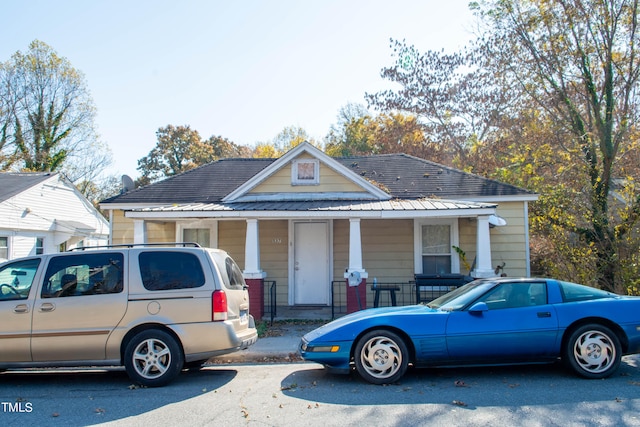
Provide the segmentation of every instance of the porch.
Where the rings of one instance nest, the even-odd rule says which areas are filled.
[[[350,298],[356,298],[356,310],[392,306],[405,306],[429,302],[474,279],[472,277],[457,274],[449,274],[445,275],[416,275],[413,279],[399,282],[377,282],[367,285],[366,283],[361,285],[364,289],[359,288],[348,297],[348,285],[346,280],[332,280],[331,285],[331,306],[307,305],[286,305],[282,302],[277,301],[277,281],[264,281],[264,287],[265,303],[263,319],[272,322],[278,320],[333,320],[349,313],[354,304],[346,302]]]

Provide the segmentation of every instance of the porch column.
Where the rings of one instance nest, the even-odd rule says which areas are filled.
[[[360,218],[350,218],[349,249],[349,266],[344,275],[346,280],[347,292],[347,312],[350,313],[366,308],[366,280],[368,273],[363,269],[362,262],[362,248],[361,241]],[[348,276],[354,272],[358,272],[362,280],[358,286],[349,286]]]
[[[477,217],[477,232],[476,255],[476,267],[472,274],[473,277],[478,278],[492,277],[496,275],[492,266],[492,262],[489,227],[489,215],[483,215]]]
[[[133,224],[134,222],[134,236],[133,243],[138,244],[147,243],[146,229],[146,225],[144,220],[134,219]]]
[[[259,234],[258,219],[246,219],[247,225],[245,241],[245,267],[243,275],[248,286],[250,310],[250,313],[258,320],[262,318],[264,314],[264,279],[267,274],[260,270],[260,255]]]

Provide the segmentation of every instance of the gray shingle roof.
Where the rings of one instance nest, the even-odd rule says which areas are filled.
[[[394,197],[404,199],[428,198],[463,199],[482,197],[533,195],[534,193],[514,186],[465,172],[423,159],[404,154],[389,154],[385,155],[348,157],[334,159],[358,174],[368,179],[373,180],[383,185]]]
[[[383,155],[335,158],[341,164],[367,179],[378,183],[389,192],[393,198],[404,199],[437,198],[446,199],[470,199],[482,197],[526,196],[535,194],[526,190],[404,154]],[[259,159],[235,158],[219,160],[186,172],[106,200],[101,203],[166,204],[205,203],[219,202],[227,195],[278,159]]]
[[[55,173],[44,172],[40,173],[12,173],[9,172],[5,173],[0,173],[0,202],[2,202],[46,180],[55,175]]]
[[[260,159],[238,158],[236,159],[224,159],[213,162],[163,180],[108,199],[101,203],[157,203],[161,204],[168,203],[217,202],[276,160],[274,159]]]

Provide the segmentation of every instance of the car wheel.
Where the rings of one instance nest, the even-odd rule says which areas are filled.
[[[367,381],[374,384],[385,384],[392,383],[400,379],[406,372],[408,365],[408,351],[405,343],[398,335],[392,332],[384,330],[374,330],[364,335],[357,343],[354,355],[356,370],[361,377]]]
[[[613,374],[618,368],[620,364],[622,351],[619,339],[610,329],[604,326],[596,324],[591,324],[580,327],[572,332],[566,344],[564,351],[564,359],[573,370],[578,374],[586,378],[595,379],[605,378]]]
[[[143,331],[134,336],[126,346],[124,363],[127,373],[132,380],[144,386],[151,387],[163,386],[176,377],[180,372],[184,363],[184,358],[180,347],[174,338],[166,332],[153,329]]]

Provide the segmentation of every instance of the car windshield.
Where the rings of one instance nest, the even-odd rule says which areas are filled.
[[[466,284],[434,300],[427,304],[428,307],[448,311],[453,311],[460,310],[468,304],[478,298],[495,285],[495,283],[482,280],[478,280]]]

